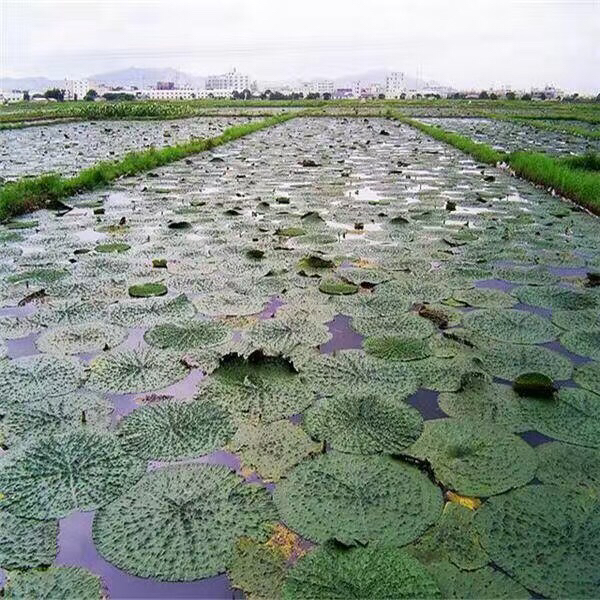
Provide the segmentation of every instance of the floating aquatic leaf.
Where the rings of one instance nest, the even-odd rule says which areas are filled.
[[[303,458],[312,453],[320,452],[322,445],[312,442],[303,429],[286,420],[263,425],[242,424],[231,441],[230,446],[235,453],[240,455],[242,464],[255,470],[264,479],[275,481],[279,480],[287,471],[300,462]]]
[[[374,392],[384,394],[392,394],[406,397],[417,390],[417,382],[413,372],[409,367],[402,363],[388,361],[364,355],[361,351],[348,350],[332,355],[322,355],[307,364],[303,373],[307,382],[315,391],[328,395],[332,395],[340,392],[351,391],[361,386],[369,386]]]
[[[472,570],[485,566],[489,562],[489,558],[479,543],[478,534],[474,527],[473,522],[475,511],[453,502],[447,502],[445,506],[440,520],[421,537],[405,548],[408,552],[423,563],[428,564],[449,561],[461,569]]]
[[[560,336],[560,340],[561,344],[570,351],[576,354],[596,360],[600,360],[600,328],[596,329],[580,330],[569,331]]]
[[[5,445],[10,446],[44,435],[60,433],[75,428],[93,428],[99,430],[107,430],[110,424],[113,410],[113,404],[92,392],[76,391],[64,395],[44,397],[34,402],[29,402],[25,404],[17,404],[3,410],[5,414],[0,424],[0,434]]]
[[[496,289],[482,288],[472,288],[464,290],[453,291],[452,298],[472,307],[479,308],[511,308],[515,303],[515,298],[509,294]]]
[[[175,323],[193,318],[196,312],[193,305],[184,294],[173,298],[159,298],[143,300],[130,300],[120,302],[111,306],[108,311],[110,321],[126,327],[150,327],[162,323]]]
[[[475,522],[480,534],[480,540],[493,562],[527,588],[548,597],[591,598],[597,594],[600,565],[600,498],[552,485],[536,485],[524,487],[490,499],[477,511]]]
[[[145,333],[144,338],[148,344],[164,349],[170,349],[183,352],[213,347],[223,343],[231,336],[229,328],[222,323],[210,321],[191,321],[186,323],[174,324],[168,323],[156,326]]]
[[[4,590],[4,598],[12,600],[28,600],[34,598],[38,600],[55,600],[59,598],[77,598],[77,600],[102,600],[105,596],[101,579],[97,576],[86,570],[79,567],[67,566],[57,566],[42,570],[32,570],[25,572],[8,572],[8,582]]]
[[[302,412],[312,401],[312,395],[301,377],[297,374],[288,361],[280,358],[269,358],[253,353],[246,359],[235,355],[225,358],[222,363],[206,380],[199,390],[199,399],[212,399],[231,412],[236,421],[258,421],[269,423]]]
[[[166,295],[168,290],[164,284],[160,283],[144,283],[142,284],[136,284],[129,287],[128,290],[129,296],[136,298],[145,298]]]
[[[169,402],[139,407],[120,421],[117,434],[125,451],[144,459],[165,460],[174,460],[207,454],[224,446],[234,434],[234,429],[226,412],[214,403],[194,401],[185,403],[179,402]]]
[[[476,421],[449,419],[438,419],[425,422],[423,434],[405,453],[426,460],[431,464],[436,477],[446,486],[460,494],[471,496],[489,496],[502,493],[512,488],[524,485],[533,478],[537,464],[534,450],[523,440],[500,427]]]
[[[410,361],[425,358],[431,355],[431,351],[428,342],[420,339],[407,338],[396,336],[386,336],[384,337],[370,337],[364,340],[363,347],[367,354],[386,360],[397,361]]]
[[[137,484],[111,504],[97,512],[93,526],[93,538],[99,552],[110,562],[119,568],[138,576],[171,581],[196,580],[223,572],[231,559],[235,540],[243,536],[250,536],[262,541],[268,535],[267,525],[277,520],[277,514],[267,491],[261,487],[247,484],[227,468],[220,465],[187,465],[163,468],[147,473]]]
[[[600,310],[596,308],[591,309],[575,310],[553,310],[551,318],[552,322],[559,327],[566,330],[597,330],[600,326]]]
[[[305,414],[304,425],[313,438],[327,442],[335,449],[339,451],[360,454],[372,454],[379,453],[396,454],[409,446],[422,434],[423,422],[420,412],[403,402],[405,398],[401,395],[392,393],[380,395],[367,386],[319,399],[316,404],[309,408]]]
[[[434,580],[422,564],[401,549],[374,544],[361,548],[344,548],[331,542],[314,550],[300,559],[296,565],[290,570],[283,591],[283,597],[287,600],[319,600],[337,598],[392,598],[396,599],[437,598],[442,597]]]
[[[125,454],[114,436],[90,431],[76,430],[66,433],[42,437],[12,449],[3,456],[0,462],[0,486],[3,496],[0,500],[0,507],[16,515],[30,518],[47,519],[62,517],[76,510],[92,510],[114,499],[137,481],[145,471],[145,463]]]
[[[256,296],[251,293],[243,293],[230,290],[224,290],[200,296],[194,299],[194,305],[201,314],[208,316],[241,316],[255,314],[261,311],[265,304],[265,298]]]
[[[416,376],[421,387],[441,392],[457,391],[461,387],[465,377],[480,370],[473,360],[467,355],[453,353],[450,357],[439,357],[435,356],[419,360],[411,361],[409,364]]]
[[[415,539],[439,518],[442,508],[441,491],[417,468],[385,456],[352,456],[331,452],[313,459],[303,461],[276,487],[274,499],[284,523],[292,529],[311,540],[321,542],[334,538],[344,544],[350,545],[377,542],[388,545],[403,545]]]
[[[133,350],[115,350],[104,354],[92,360],[90,364],[90,375],[87,384],[91,389],[103,392],[126,393],[151,391],[164,388],[184,378],[188,371],[180,360],[178,355],[170,351],[157,350],[152,348],[144,348]]]
[[[423,339],[431,335],[435,329],[431,322],[413,313],[393,313],[386,315],[374,315],[353,317],[352,324],[353,329],[365,336],[370,337],[378,337],[391,335],[408,338]]]
[[[591,362],[578,367],[575,371],[574,379],[577,384],[583,388],[600,395],[600,362]]]
[[[598,303],[595,298],[591,293],[572,290],[566,287],[558,286],[526,286],[517,289],[515,293],[519,300],[524,303],[549,309],[563,309],[574,310],[587,309],[596,307]]]
[[[578,411],[584,414],[594,418],[600,419],[600,395],[594,393],[588,390],[577,388],[563,387],[558,392],[558,397],[560,401],[568,403]]]
[[[0,511],[0,567],[7,569],[21,569],[49,565],[54,561],[57,553],[57,545],[58,525],[57,521],[41,521],[33,519],[28,519],[16,516],[6,511]]]
[[[600,450],[567,444],[559,442],[544,443],[537,447],[538,465],[536,476],[542,483],[563,485],[576,490],[583,490],[587,488],[600,492]]]
[[[60,355],[68,355],[106,350],[116,346],[125,339],[127,332],[120,327],[104,323],[95,322],[83,324],[62,326],[55,328],[41,334],[36,343],[40,351]]]
[[[471,311],[463,317],[463,325],[480,335],[505,342],[524,344],[534,344],[546,342],[556,339],[557,329],[545,318],[527,311],[500,309]]]
[[[9,399],[11,404],[23,403],[40,399],[49,395],[64,394],[77,388],[84,378],[84,367],[78,360],[69,358],[57,358],[45,355],[34,355],[12,360],[6,360],[0,361],[0,399],[4,398]]]
[[[357,285],[340,280],[332,279],[323,279],[319,286],[319,291],[325,294],[332,295],[349,295],[357,293],[359,289]]]

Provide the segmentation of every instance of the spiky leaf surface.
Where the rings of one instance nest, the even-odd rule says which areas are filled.
[[[228,574],[234,587],[242,589],[251,600],[273,600],[281,597],[282,589],[287,573],[286,557],[282,550],[249,538],[241,538],[236,542],[233,554],[228,570]]]
[[[54,560],[57,552],[57,545],[58,525],[56,521],[42,521],[18,517],[6,511],[0,511],[0,567],[7,569],[21,569],[51,564]]]
[[[300,559],[296,565],[290,570],[283,591],[283,598],[287,600],[318,600],[338,598],[392,598],[403,599],[426,598],[442,598],[437,585],[426,569],[418,561],[401,549],[374,544],[363,548],[344,548],[333,543],[329,543],[314,550]]]
[[[393,335],[406,338],[423,339],[431,335],[434,331],[434,327],[431,322],[426,319],[421,317],[414,313],[391,313],[393,314],[382,315],[362,316],[354,317],[352,321],[352,326],[359,334],[369,337],[375,336],[379,337],[389,335]]]
[[[600,395],[585,389],[565,387],[560,389],[558,393],[559,400],[567,403],[580,412],[596,419],[600,419]]]
[[[413,540],[439,518],[442,507],[441,491],[417,468],[388,457],[372,456],[352,456],[331,451],[314,459],[302,461],[276,488],[274,498],[282,519],[290,528],[311,540],[321,542],[334,538],[345,544],[363,544],[375,541],[391,545],[403,545]]]
[[[575,492],[562,487],[547,485],[527,486],[488,500],[477,512],[475,520],[483,547],[487,550],[493,562],[527,588],[548,597],[591,598],[597,596],[600,567],[600,499],[587,493]]]
[[[477,354],[482,366],[491,374],[504,379],[512,381],[519,375],[524,373],[539,372],[555,380],[562,380],[569,379],[573,371],[573,365],[569,359],[545,347],[500,343],[479,350]]]
[[[59,396],[49,396],[32,403],[16,405],[9,409],[0,423],[0,433],[3,437],[5,444],[9,446],[41,436],[65,432],[74,428],[92,428],[98,430],[107,430],[111,422],[113,407],[111,403],[94,393],[81,391],[77,391]]]
[[[84,367],[78,360],[69,358],[60,358],[44,355],[35,355],[13,360],[6,360],[0,361],[0,398],[6,398],[12,404],[38,400],[49,395],[64,394],[77,388],[84,378]]]
[[[566,330],[597,330],[600,326],[600,310],[596,308],[591,309],[573,310],[553,310],[551,318],[553,323],[559,327]]]
[[[226,467],[218,465],[187,465],[160,469],[148,473],[135,486],[111,504],[98,511],[93,526],[93,536],[97,549],[110,563],[134,575],[172,581],[195,580],[222,572],[230,561],[235,540],[243,536],[252,536],[259,540],[266,538],[268,524],[277,520],[277,513],[266,490],[258,486],[248,485]]]
[[[199,313],[208,316],[242,316],[255,314],[261,311],[265,304],[265,299],[261,296],[256,296],[251,293],[243,293],[231,290],[225,290],[199,296],[193,300],[194,304]]]
[[[30,600],[34,598],[38,600],[76,599],[81,600],[102,600],[105,596],[101,579],[83,568],[68,566],[49,567],[45,570],[33,570],[25,572],[9,572],[8,581],[4,591],[4,598],[14,600]]]
[[[117,434],[125,451],[144,459],[165,460],[173,460],[207,454],[224,446],[234,434],[234,428],[227,413],[214,403],[208,402],[195,401],[186,403],[178,402],[170,402],[139,407],[120,421]]]
[[[600,492],[600,449],[594,449],[557,442],[543,444],[537,447],[538,465],[536,476],[542,483],[563,485],[576,490],[583,490],[587,488]]]
[[[557,329],[545,318],[527,311],[499,309],[479,310],[470,312],[463,317],[463,325],[477,334],[501,341],[522,344],[536,344],[550,341],[556,338]]]
[[[104,323],[88,323],[76,325],[70,325],[55,328],[41,334],[35,343],[40,351],[60,355],[68,355],[106,350],[115,347],[124,340],[127,334],[123,328]]]
[[[600,362],[592,362],[576,368],[574,379],[576,383],[583,388],[592,392],[600,395]]]
[[[455,291],[452,296],[454,299],[476,308],[509,308],[514,305],[516,301],[514,297],[507,293],[499,290],[486,288],[472,288],[464,290]]]
[[[443,598],[464,600],[499,599],[514,600],[521,599],[525,600],[531,597],[530,593],[517,582],[500,571],[488,566],[483,567],[473,571],[464,571],[447,562],[440,562],[430,566],[429,570],[440,589]]]
[[[576,310],[593,308],[597,306],[597,301],[591,293],[577,291],[561,286],[526,286],[517,289],[515,293],[518,299],[523,303],[550,309],[560,309]]]
[[[391,454],[398,453],[412,444],[422,434],[423,422],[420,412],[403,402],[404,397],[392,393],[384,396],[372,391],[367,385],[360,388],[328,397],[321,398],[305,412],[304,426],[313,438],[328,442],[334,449],[344,452],[360,454],[373,454],[381,452]]]
[[[467,420],[443,419],[426,421],[423,433],[414,445],[407,450],[407,454],[426,460],[431,464],[436,477],[446,486],[462,495],[473,496],[491,496],[525,484],[533,478],[537,464],[535,451],[523,440],[499,427]]]
[[[144,348],[135,350],[115,350],[97,357],[90,363],[91,367],[90,375],[87,385],[92,389],[103,392],[124,393],[150,391],[164,388],[184,378],[188,371],[181,362],[178,355],[172,352],[159,350],[151,348]]]
[[[193,305],[184,294],[173,298],[154,298],[143,300],[130,300],[122,301],[111,306],[108,310],[108,314],[110,321],[118,325],[129,327],[150,327],[162,323],[170,323],[189,320],[194,317],[196,311]]]
[[[145,333],[144,338],[148,344],[164,349],[170,349],[183,352],[213,347],[225,342],[231,335],[228,327],[222,323],[207,321],[191,321],[187,323],[175,324],[168,323],[156,326]]]
[[[285,420],[263,425],[242,424],[236,433],[230,444],[231,449],[240,456],[243,465],[256,470],[263,479],[277,481],[288,471],[308,455],[320,451],[321,445],[314,442],[309,438],[302,428],[294,425],[289,421]]]
[[[600,360],[600,329],[592,329],[588,330],[577,330],[569,331],[560,336],[560,342],[568,350],[579,355],[596,360]]]
[[[213,399],[230,412],[236,421],[271,422],[302,412],[312,401],[312,395],[301,377],[296,373],[288,362],[279,358],[256,358],[253,354],[247,359],[234,355],[224,360],[199,389],[199,399]]]
[[[434,356],[419,360],[412,361],[408,364],[415,374],[420,385],[422,387],[440,392],[451,391],[456,391],[460,388],[465,377],[471,373],[479,371],[477,365],[467,356],[463,354],[454,354],[453,356],[447,357],[440,357]]]
[[[52,326],[60,326],[79,325],[86,324],[91,321],[101,321],[105,311],[105,303],[94,300],[68,299],[66,300],[53,300],[41,306],[39,311],[32,315],[31,321],[37,325],[49,327]]]
[[[471,570],[480,568],[488,563],[489,559],[479,542],[479,536],[473,525],[475,512],[463,506],[449,501],[445,506],[440,520],[421,537],[405,548],[409,553],[422,562],[426,564],[448,561],[462,569]]]
[[[4,455],[0,461],[0,485],[3,495],[0,506],[13,514],[29,518],[50,519],[64,516],[75,510],[92,510],[110,501],[136,482],[145,471],[145,463],[124,453],[114,435],[78,430],[67,433],[43,437],[26,444],[16,447]]]
[[[368,385],[374,391],[385,395],[391,393],[400,396],[408,396],[418,389],[416,378],[412,370],[406,364],[388,361],[365,355],[361,351],[348,350],[332,355],[322,355],[306,365],[304,375],[311,388],[323,394],[330,395],[353,390],[360,386]]]

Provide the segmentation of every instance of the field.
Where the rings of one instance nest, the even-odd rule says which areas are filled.
[[[4,109],[0,121],[29,126],[2,130],[2,176],[15,179],[0,187],[0,471],[0,568],[7,585],[35,598],[52,583],[56,597],[123,598],[595,598],[600,593],[600,222],[600,182],[597,133],[600,109],[591,105],[441,102],[264,105],[278,116],[258,118],[262,105],[181,103],[174,121],[174,103],[152,103],[92,124],[77,105]],[[30,125],[35,120],[78,118],[78,122]]]

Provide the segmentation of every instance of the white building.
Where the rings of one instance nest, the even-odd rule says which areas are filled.
[[[406,89],[404,77],[404,73],[400,72],[391,72],[386,78],[385,90],[385,94],[386,98],[397,99],[403,94],[406,93]]]
[[[83,100],[88,91],[94,87],[89,80],[71,80],[65,79],[64,87],[65,93],[65,100]]]
[[[18,102],[23,100],[24,92],[20,90],[4,91],[0,90],[0,103],[11,103]]]
[[[332,80],[322,79],[316,79],[311,81],[303,83],[302,86],[302,91],[304,95],[311,94],[318,94],[322,96],[327,93],[333,95],[334,91],[334,83]]]
[[[188,88],[162,90],[152,88],[135,91],[136,97],[157,100],[186,100],[208,98],[231,98],[235,89],[217,89],[213,90]]]
[[[249,76],[238,72],[234,68],[232,71],[221,75],[214,75],[208,76],[205,85],[206,90],[236,90],[240,92],[246,89],[250,89],[250,80]]]

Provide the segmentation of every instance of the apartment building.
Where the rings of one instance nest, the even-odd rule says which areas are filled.
[[[212,75],[208,76],[205,85],[205,89],[210,91],[219,90],[236,90],[241,92],[246,89],[250,89],[250,80],[249,76],[238,72],[235,68],[231,71],[221,75]]]
[[[89,90],[94,87],[90,81],[86,79],[74,80],[65,79],[64,85],[65,95],[65,100],[82,100]]]
[[[386,78],[385,88],[384,93],[386,98],[397,99],[403,94],[406,93],[406,87],[405,82],[404,73],[400,72],[391,72]]]

